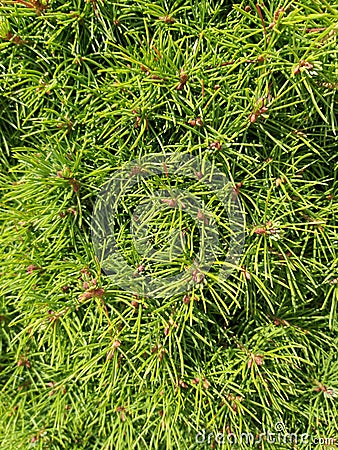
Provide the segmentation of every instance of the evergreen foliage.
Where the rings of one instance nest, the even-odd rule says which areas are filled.
[[[261,442],[260,448],[324,449],[314,438],[338,438],[338,368],[337,345],[338,264],[337,207],[338,184],[337,91],[338,84],[337,37],[338,6],[334,0],[295,0],[263,3],[202,0],[136,0],[114,1],[4,0],[0,10],[0,107],[1,185],[0,384],[0,441],[2,449],[195,449],[223,447],[214,439],[218,432],[225,433],[224,448],[250,448],[250,444],[229,444],[227,434],[275,432],[279,422],[286,433],[310,434],[307,444]],[[230,178],[246,215],[246,240],[242,258],[226,282],[220,283],[213,271],[206,273],[203,288],[165,298],[137,297],[113,284],[95,257],[89,226],[96,197],[106,181],[129,161],[151,154],[177,153],[207,158]],[[173,227],[170,216],[160,215],[152,227],[155,237]],[[121,210],[120,228],[126,247],[131,243]],[[200,444],[196,439],[203,430],[214,435]],[[126,200],[131,209],[139,206],[137,194]]]

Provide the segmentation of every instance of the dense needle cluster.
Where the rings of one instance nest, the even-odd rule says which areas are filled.
[[[308,433],[312,437],[338,439],[338,364],[337,349],[338,261],[337,204],[338,192],[337,6],[334,0],[292,0],[288,2],[172,1],[51,0],[1,1],[0,14],[1,279],[0,286],[0,447],[7,450],[28,449],[182,449],[219,448],[214,438],[197,445],[197,432],[232,434],[273,432],[276,423],[283,423],[287,433]],[[126,163],[149,153],[181,153],[208,159],[233,182],[233,197],[241,199],[246,221],[245,251],[228,280],[219,282],[216,264],[224,259],[230,234],[215,198],[204,196],[220,232],[220,249],[212,271],[193,270],[189,292],[166,298],[145,298],[118,288],[102,271],[94,253],[90,235],[90,222],[95,198],[107,179]],[[169,176],[150,180],[121,202],[117,226],[119,243],[138,280],[145,274],[164,277],[173,267],[145,262],[134,249],[126,219],[148,193],[166,183],[190,190],[189,180],[174,180]],[[194,222],[172,208],[151,221],[150,240],[160,248],[173,230],[180,226],[191,249],[198,245]],[[187,271],[195,257],[192,249],[175,261],[182,272]],[[261,442],[261,449],[291,448],[291,444]],[[200,209],[196,221],[206,226],[208,222]],[[325,448],[310,441],[301,449]],[[223,448],[246,448],[239,445],[226,444]]]

